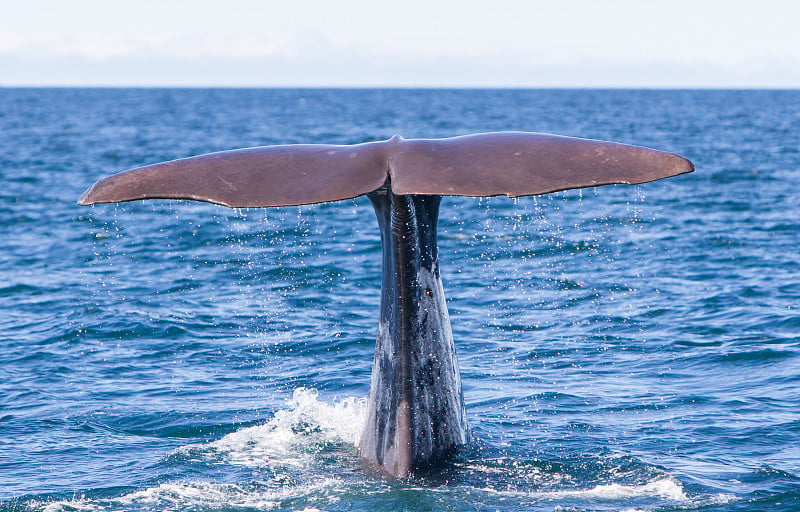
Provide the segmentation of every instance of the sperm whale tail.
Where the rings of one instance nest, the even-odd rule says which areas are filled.
[[[369,394],[367,422],[358,448],[361,459],[391,475],[403,477],[443,461],[467,441],[469,434],[456,355],[439,270],[436,234],[439,205],[443,195],[516,197],[611,184],[638,184],[693,171],[691,162],[675,154],[621,144],[535,133],[504,132],[469,135],[444,139],[402,139],[399,135],[385,141],[348,145],[292,145],[249,148],[207,154],[137,168],[104,178],[88,189],[78,201],[82,205],[149,199],[189,199],[236,207],[268,207],[319,203],[368,195],[378,218],[382,242],[383,270],[379,326]]]
[[[638,184],[693,171],[692,163],[678,155],[624,144],[536,133],[500,132],[468,135],[444,139],[406,139],[396,136],[386,141],[349,145],[279,145],[223,151],[141,167],[102,179],[83,194],[79,201],[81,205],[129,201],[141,199],[186,199],[210,202],[231,207],[264,207],[308,204],[348,199],[376,191],[389,181],[393,192],[399,195],[417,194],[475,196],[517,196],[538,195],[563,190],[612,184]]]

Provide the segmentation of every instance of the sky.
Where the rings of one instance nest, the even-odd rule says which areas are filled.
[[[320,0],[141,0],[121,2],[113,0],[30,0],[5,2],[0,19],[0,86],[74,86],[377,87],[631,87],[800,88],[800,2],[796,0],[396,0],[390,1]]]

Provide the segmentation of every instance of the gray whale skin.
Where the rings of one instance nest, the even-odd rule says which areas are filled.
[[[78,201],[82,205],[149,199],[189,199],[236,207],[272,207],[333,201],[368,195],[377,215],[382,245],[383,270],[379,325],[369,393],[367,420],[358,448],[360,459],[389,475],[402,478],[440,466],[468,442],[469,434],[455,349],[439,271],[436,230],[439,205],[443,195],[516,197],[611,184],[638,184],[694,171],[691,162],[678,155],[624,144],[526,132],[496,132],[441,139],[404,139],[397,135],[388,140],[351,145],[279,145],[223,151],[140,167],[104,178],[89,188]]]

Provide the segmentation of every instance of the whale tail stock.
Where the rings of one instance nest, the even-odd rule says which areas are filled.
[[[137,168],[104,178],[88,189],[79,200],[80,205],[129,201],[149,198],[198,200],[234,207],[272,207],[327,202],[367,195],[376,211],[382,240],[383,270],[379,326],[369,394],[367,422],[358,448],[361,459],[391,475],[402,477],[443,460],[467,442],[469,435],[455,349],[439,271],[436,231],[440,198],[444,195],[515,197],[610,184],[639,184],[693,171],[691,162],[675,154],[623,144],[534,133],[500,132],[441,139],[403,139],[397,136],[385,141],[344,146],[330,145],[296,145],[259,147],[213,153]]]

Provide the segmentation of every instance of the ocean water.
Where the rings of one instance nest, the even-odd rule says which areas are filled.
[[[0,511],[429,511],[796,511],[800,500],[800,91],[514,90],[316,90],[0,89]],[[79,208],[75,201],[87,186],[105,175],[139,165],[222,149],[284,143],[354,143],[391,137],[438,137],[493,130],[526,130],[619,141],[677,152],[695,161],[696,173],[640,186],[614,186],[525,198],[444,198],[440,220],[440,259],[461,369],[473,441],[442,473],[396,482],[361,467],[354,452],[363,419],[377,325],[380,278],[380,248],[375,216],[366,198],[302,207],[234,210],[206,204],[166,200]]]

